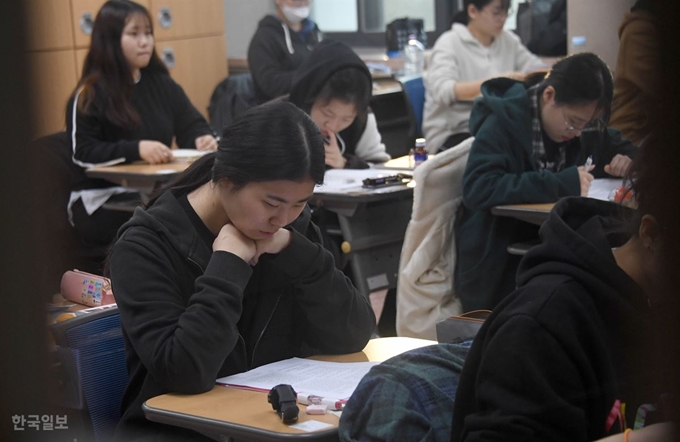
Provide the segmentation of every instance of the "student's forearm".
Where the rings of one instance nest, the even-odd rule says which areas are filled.
[[[480,93],[481,86],[484,81],[486,81],[486,77],[485,79],[475,80],[476,81],[459,82],[455,83],[454,88],[454,92],[456,100],[465,101],[470,101],[477,97]]]

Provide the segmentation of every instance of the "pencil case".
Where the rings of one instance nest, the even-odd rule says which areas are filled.
[[[73,269],[65,272],[62,277],[60,287],[62,296],[66,299],[73,302],[90,306],[98,306],[111,304],[115,303],[110,280],[101,276]]]

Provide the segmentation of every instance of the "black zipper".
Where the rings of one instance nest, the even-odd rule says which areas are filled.
[[[250,366],[253,367],[257,348],[260,342],[263,335],[271,321],[280,301],[281,297],[281,293],[279,290],[279,294],[277,298],[276,302],[268,319],[260,334],[256,343],[253,349],[253,352],[251,358],[251,362]]]

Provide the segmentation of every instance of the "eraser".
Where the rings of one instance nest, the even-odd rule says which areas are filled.
[[[306,408],[306,414],[313,415],[321,415],[326,414],[327,410],[327,406],[325,405],[308,405]]]

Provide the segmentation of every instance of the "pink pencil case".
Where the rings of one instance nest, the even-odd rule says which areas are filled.
[[[61,280],[61,293],[64,298],[73,302],[90,306],[99,306],[115,303],[110,280],[101,276],[73,269],[64,273]]]

